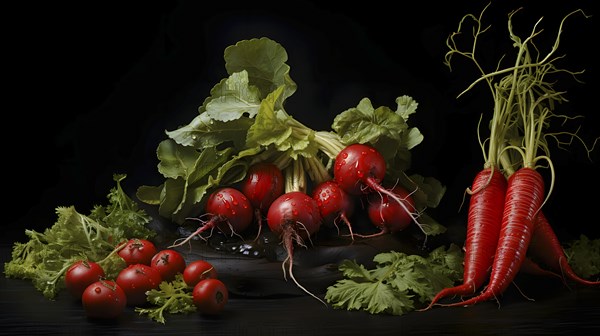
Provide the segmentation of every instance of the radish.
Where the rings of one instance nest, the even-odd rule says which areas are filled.
[[[386,196],[400,205],[404,213],[413,221],[417,224],[422,231],[426,234],[422,224],[417,221],[418,214],[412,205],[408,204],[399,196],[395,193],[385,188],[381,185],[386,173],[386,163],[383,156],[373,147],[368,144],[350,144],[340,151],[336,157],[333,172],[334,180],[343,190],[352,195],[358,195],[376,192],[382,196]]]
[[[390,202],[388,195],[381,196],[374,194],[368,195],[368,207],[367,205],[368,216],[372,224],[379,228],[380,232],[369,235],[363,235],[357,234],[356,236],[363,238],[368,238],[382,235],[382,234],[399,232],[405,229],[411,224],[412,220],[410,213],[403,209],[411,209],[411,212],[415,211],[415,204],[412,197],[405,188],[396,185],[391,191],[401,199],[401,204],[395,201]]]
[[[332,223],[339,229],[337,222],[342,221],[347,227],[352,238],[354,238],[352,227],[349,217],[353,215],[355,207],[355,201],[353,197],[347,193],[333,180],[328,180],[319,184],[313,189],[312,198],[316,200],[320,213],[324,223]]]
[[[240,191],[231,187],[221,187],[213,192],[209,197],[206,204],[205,209],[206,214],[210,218],[206,221],[202,221],[199,217],[192,219],[204,222],[197,230],[181,241],[169,247],[172,248],[180,246],[190,241],[193,237],[197,235],[204,239],[201,234],[206,231],[211,231],[217,228],[224,233],[230,235],[238,235],[249,227],[253,219],[254,210],[248,198]]]
[[[272,232],[279,235],[287,255],[282,264],[283,273],[286,277],[286,262],[288,266],[287,272],[298,287],[308,294],[325,304],[326,303],[302,286],[295,278],[293,274],[293,259],[294,245],[306,247],[305,241],[318,231],[319,231],[322,220],[317,202],[311,197],[305,193],[300,191],[290,191],[277,198],[271,205],[267,214],[267,223]]]
[[[246,176],[241,185],[241,191],[248,199],[255,210],[254,216],[258,222],[258,226],[259,230],[256,237],[260,236],[262,228],[262,220],[263,216],[268,210],[273,201],[284,193],[284,179],[282,171],[274,164],[269,162],[259,162],[252,165],[248,170]]]

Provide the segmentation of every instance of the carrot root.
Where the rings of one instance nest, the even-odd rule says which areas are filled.
[[[465,301],[443,305],[448,307],[455,306],[467,306],[499,297],[513,280],[523,264],[534,229],[534,219],[540,210],[544,200],[544,182],[540,173],[531,168],[521,168],[511,175],[508,180],[501,230],[490,276],[490,281],[482,292],[476,296]]]

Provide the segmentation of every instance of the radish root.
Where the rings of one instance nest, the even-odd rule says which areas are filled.
[[[285,280],[287,281],[287,273],[289,276],[300,289],[309,295],[316,299],[322,303],[326,306],[328,305],[325,302],[300,284],[293,274],[293,262],[294,244],[302,247],[306,247],[303,239],[296,229],[296,227],[306,230],[302,223],[296,222],[294,226],[290,223],[286,223],[283,231],[281,240],[285,250],[286,250],[287,254],[286,258],[282,261],[282,268]],[[286,268],[286,263],[287,265],[287,271]]]

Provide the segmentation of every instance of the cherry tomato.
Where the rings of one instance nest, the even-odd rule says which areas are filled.
[[[124,259],[127,265],[140,264],[150,265],[152,257],[156,254],[158,250],[155,245],[151,241],[144,239],[140,239],[134,238],[126,242],[124,247],[120,249],[118,253],[120,257]]]
[[[200,313],[214,315],[219,314],[224,308],[228,300],[228,292],[227,288],[223,282],[214,278],[208,278],[210,279],[205,279],[197,283],[194,287],[192,294],[194,303]]]
[[[146,296],[146,291],[157,288],[162,280],[160,273],[158,270],[147,265],[141,264],[136,264],[128,266],[119,273],[116,279],[117,284],[123,289],[127,297],[127,304],[131,306],[143,305],[147,303]]]
[[[78,260],[71,265],[65,274],[64,280],[66,288],[71,295],[77,299],[81,299],[84,290],[91,284],[99,280],[105,276],[105,273],[102,267],[98,264],[94,262],[85,260]]]
[[[116,282],[109,280],[99,280],[89,285],[84,291],[82,295],[82,302],[86,315],[91,318],[106,319],[112,319],[118,317],[124,310],[127,303],[126,294]]]
[[[217,272],[211,263],[203,260],[195,260],[188,264],[185,269],[183,273],[183,278],[185,282],[188,286],[193,287],[200,281],[209,278],[217,278]]]
[[[170,249],[162,250],[155,254],[151,261],[150,266],[156,269],[160,272],[162,280],[165,281],[172,281],[178,273],[183,273],[186,267],[186,262],[183,256],[178,252],[174,250]]]

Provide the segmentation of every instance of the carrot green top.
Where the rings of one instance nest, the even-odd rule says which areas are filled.
[[[478,17],[468,14],[461,20],[457,31],[449,36],[447,44],[450,49],[446,55],[445,63],[449,68],[453,54],[459,54],[473,61],[482,75],[467,87],[459,96],[470,90],[478,83],[484,81],[491,92],[494,104],[492,116],[489,125],[490,131],[488,139],[483,139],[479,133],[479,142],[484,153],[485,166],[502,168],[505,174],[509,175],[520,167],[539,168],[541,161],[545,161],[552,173],[549,195],[554,183],[554,171],[549,151],[548,139],[552,139],[560,146],[571,143],[574,138],[583,142],[576,134],[565,131],[550,133],[548,129],[551,119],[560,119],[562,122],[579,117],[556,114],[555,109],[558,103],[565,102],[564,92],[555,90],[553,75],[565,73],[575,78],[584,71],[574,71],[558,68],[555,63],[564,56],[556,56],[564,23],[568,17],[578,14],[588,17],[582,10],[576,10],[563,17],[553,44],[544,56],[534,42],[535,38],[543,32],[539,27],[542,18],[535,23],[529,35],[523,39],[516,35],[512,26],[512,18],[520,9],[510,12],[508,16],[508,33],[516,52],[512,65],[503,68],[501,64],[506,58],[502,57],[493,71],[486,72],[476,58],[477,44],[482,35],[491,28],[482,26],[482,18],[488,4]],[[459,50],[457,40],[469,18],[473,23],[473,41],[471,50]],[[563,136],[567,137],[568,141],[562,140]]]

